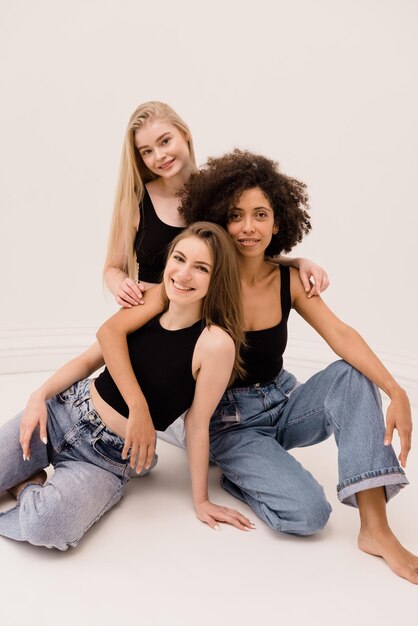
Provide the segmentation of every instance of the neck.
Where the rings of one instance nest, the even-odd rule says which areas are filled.
[[[202,313],[202,303],[198,302],[192,305],[182,306],[173,302],[169,302],[169,308],[161,315],[160,319],[161,325],[168,330],[178,330],[189,327],[201,319]]]
[[[251,286],[255,284],[265,275],[268,265],[263,257],[245,257],[238,254],[238,260],[241,282],[246,285]]]
[[[179,173],[175,176],[169,179],[161,177],[157,178],[161,192],[166,196],[174,196],[188,181],[190,177],[193,172],[197,171],[196,166],[191,162],[185,165]]]

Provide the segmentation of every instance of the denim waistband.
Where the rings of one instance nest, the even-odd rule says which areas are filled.
[[[299,385],[295,376],[289,372],[282,368],[275,378],[268,381],[258,382],[247,386],[239,387],[231,387],[226,391],[231,393],[231,394],[244,392],[250,392],[258,389],[267,390],[272,387],[279,387],[286,391],[287,393],[295,388]]]

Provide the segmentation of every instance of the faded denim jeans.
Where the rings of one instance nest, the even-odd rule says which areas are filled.
[[[210,429],[211,457],[223,472],[221,483],[226,490],[249,505],[259,517],[275,530],[301,535],[308,535],[316,532],[325,526],[331,511],[322,488],[312,475],[287,451],[293,448],[308,446],[321,442],[333,433],[338,447],[338,497],[341,502],[357,507],[356,493],[361,490],[383,486],[388,500],[408,482],[392,448],[383,444],[385,428],[379,390],[373,383],[344,361],[337,361],[299,386],[292,374],[282,371],[274,381],[226,391],[211,420]]]
[[[83,379],[47,402],[48,416],[47,428],[48,444],[41,443],[38,429],[33,434],[30,447],[31,457],[29,462],[23,461],[19,438],[19,426],[22,414],[18,415],[0,428],[0,494],[27,479],[39,470],[51,464],[55,467],[53,477],[44,485],[28,484],[22,491],[15,506],[0,515],[0,535],[40,546],[65,550],[77,544],[86,531],[121,499],[126,484],[133,473],[127,460],[120,458],[125,441],[106,427],[92,406],[89,389],[90,379]]]

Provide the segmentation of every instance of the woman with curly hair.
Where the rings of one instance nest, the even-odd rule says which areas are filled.
[[[210,159],[202,170],[193,174],[181,195],[181,210],[187,224],[204,218],[225,228],[234,242],[240,271],[246,345],[242,352],[245,373],[239,376],[226,391],[210,422],[210,457],[222,470],[222,487],[249,505],[272,529],[298,535],[311,535],[324,527],[332,511],[322,488],[315,479],[289,452],[292,448],[313,445],[334,434],[338,449],[338,498],[342,503],[359,508],[361,526],[358,543],[361,550],[384,558],[396,574],[418,584],[418,559],[401,546],[389,527],[386,515],[386,502],[408,483],[403,470],[410,449],[412,425],[410,407],[407,395],[356,331],[338,319],[320,298],[308,298],[294,269],[273,264],[268,257],[291,249],[311,229],[306,188],[303,183],[282,173],[275,162],[262,156],[236,150],[222,157]],[[325,340],[341,359],[300,385],[294,376],[283,369],[283,355],[287,340],[287,320],[293,307]],[[129,328],[118,313],[112,320],[102,348],[110,355],[108,365],[120,380],[125,379],[129,367],[122,348]],[[385,428],[378,387],[391,398]],[[401,442],[400,465],[391,445],[394,427],[398,430]],[[177,430],[178,444],[183,444]],[[144,306],[139,315],[147,314]]]
[[[315,479],[288,451],[293,448],[312,445],[334,435],[338,448],[338,498],[342,503],[358,508],[360,516],[359,548],[367,553],[383,557],[396,574],[418,585],[418,558],[401,546],[389,526],[386,514],[386,502],[408,483],[403,470],[410,449],[412,426],[410,405],[406,394],[356,331],[338,319],[320,298],[307,299],[293,268],[272,265],[266,257],[290,250],[310,229],[306,188],[303,183],[280,172],[276,163],[262,156],[236,150],[220,158],[210,159],[201,172],[192,176],[182,195],[182,210],[186,223],[192,223],[202,215],[225,228],[234,242],[240,269],[246,336],[246,346],[243,353],[245,373],[226,391],[211,420],[211,456],[222,471],[222,487],[244,502],[273,529],[299,535],[311,535],[324,527],[332,511],[322,488]],[[283,368],[282,356],[287,343],[287,318],[293,307],[324,339],[341,359],[301,384]],[[390,397],[385,429],[378,387]],[[398,430],[401,446],[400,465],[391,444],[394,428]]]
[[[169,105],[158,101],[141,103],[131,115],[125,134],[119,176],[104,272],[104,278],[107,286],[120,306],[127,308],[143,303],[142,295],[145,289],[160,281],[163,271],[167,248],[176,235],[185,228],[185,222],[178,210],[178,192],[197,169],[191,132],[188,126]],[[326,272],[308,259],[282,259],[281,262],[291,264],[299,269],[301,278],[307,292],[312,296],[325,290],[329,284]],[[310,277],[314,279],[314,284],[310,284]]]

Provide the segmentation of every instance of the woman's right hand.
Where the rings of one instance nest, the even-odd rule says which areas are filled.
[[[32,435],[35,429],[39,426],[39,437],[44,444],[47,444],[47,411],[45,399],[34,394],[33,393],[30,397],[22,417],[20,424],[20,435],[19,439],[23,454],[23,459],[30,461],[30,443]]]
[[[144,410],[140,412],[130,410],[129,419],[128,417],[125,439],[125,444],[121,455],[123,459],[126,459],[130,451],[130,467],[135,470],[139,475],[143,469],[150,469],[154,457],[156,445],[156,432],[149,412]]]
[[[247,518],[236,510],[230,508],[217,505],[208,500],[205,501],[195,505],[196,515],[199,520],[207,524],[214,530],[220,530],[219,522],[230,524],[242,530],[250,530],[255,528],[254,524]]]
[[[131,277],[126,277],[120,285],[116,293],[115,298],[116,302],[122,307],[127,308],[131,308],[139,304],[143,304],[144,302],[142,298],[145,287],[141,282],[135,282]]]

